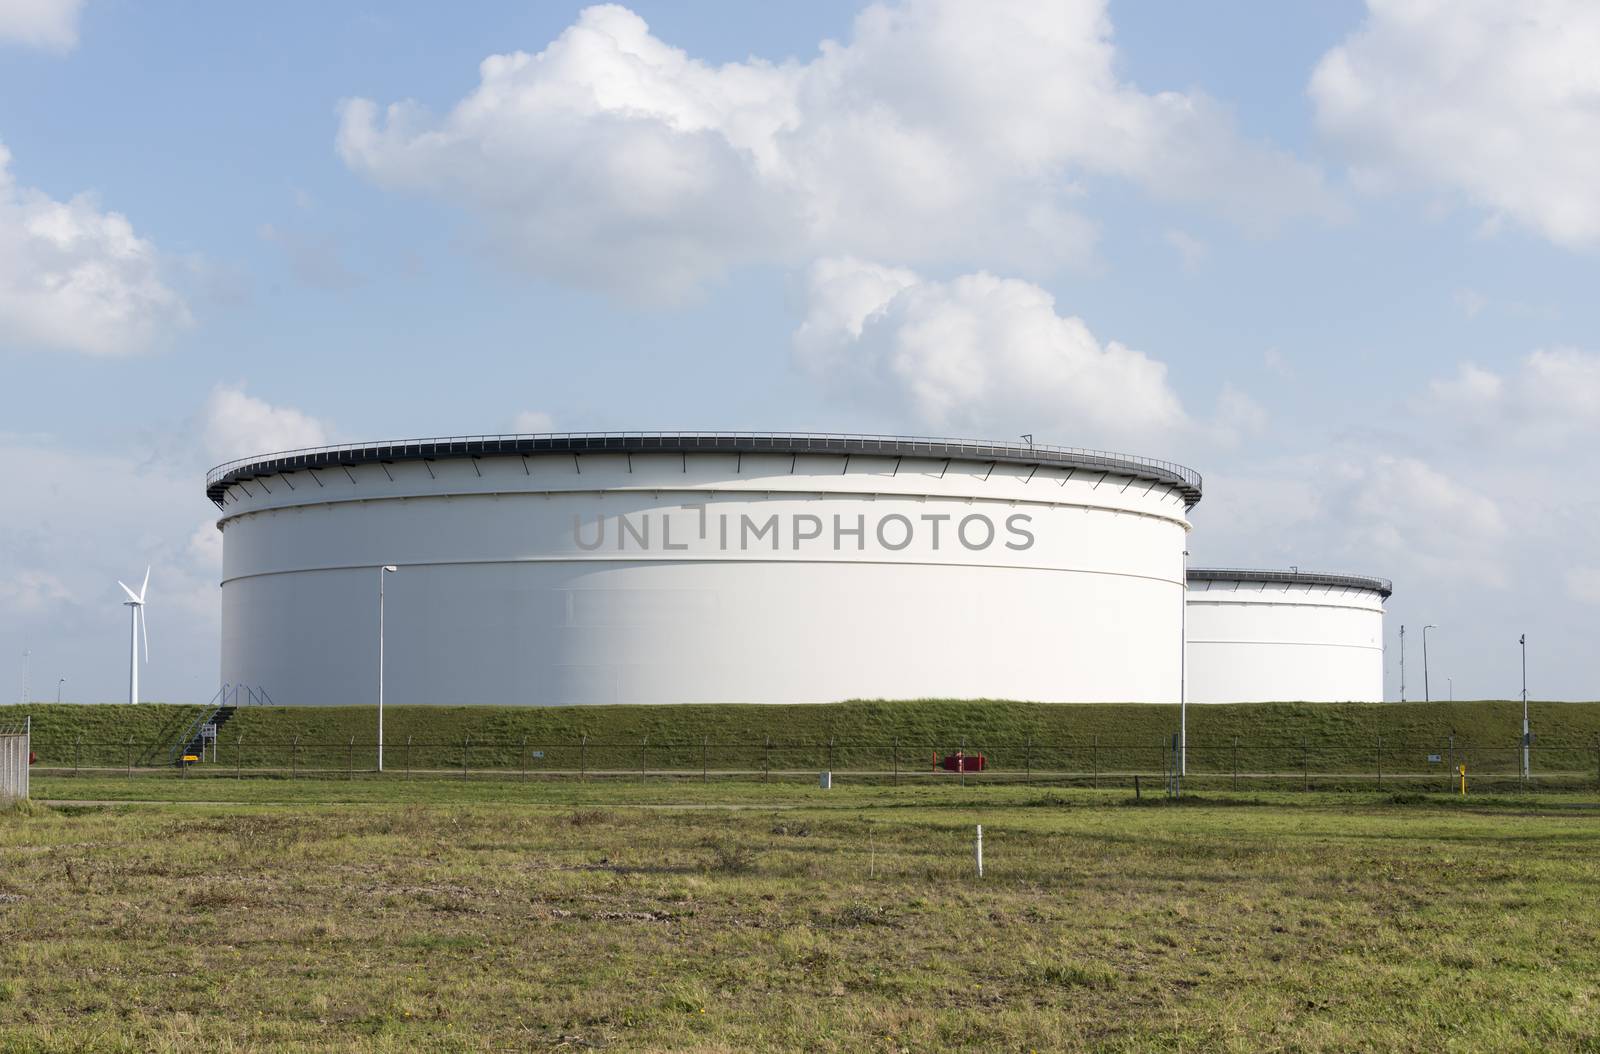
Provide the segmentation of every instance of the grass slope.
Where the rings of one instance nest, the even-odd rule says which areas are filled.
[[[1002,770],[1163,771],[1179,714],[1174,706],[1114,704],[1057,705],[996,701],[853,701],[827,705],[711,705],[536,708],[508,707],[389,707],[384,718],[389,765],[422,768],[517,767],[525,750],[545,752],[534,769],[699,769],[702,759],[712,769],[890,769],[919,770],[935,751],[982,750]],[[1507,700],[1424,704],[1253,704],[1194,706],[1188,715],[1192,771],[1317,771],[1416,770],[1431,752],[1468,761],[1474,771],[1513,771],[1516,764],[1521,705]],[[50,766],[163,764],[171,744],[201,708],[160,705],[39,705],[0,708],[0,728],[31,715],[40,758]],[[222,760],[229,765],[327,768],[370,767],[376,715],[372,707],[241,708],[223,731]],[[1532,703],[1539,762],[1546,769],[1594,774],[1600,737],[1600,703]]]

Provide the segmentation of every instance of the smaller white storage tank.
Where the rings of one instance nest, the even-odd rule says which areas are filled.
[[[1352,575],[1286,571],[1191,568],[1187,574],[1187,700],[1194,703],[1293,701],[1383,701],[1384,603],[1393,590],[1388,580]]]

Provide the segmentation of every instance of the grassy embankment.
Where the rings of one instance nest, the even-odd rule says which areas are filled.
[[[822,790],[748,783],[503,785],[500,803],[470,803],[488,785],[203,781],[198,786],[311,795],[428,793],[436,804],[23,808],[0,814],[0,1048],[46,1051],[249,1049],[368,1051],[516,1049],[906,1051],[1600,1050],[1600,904],[1593,896],[1600,815],[1521,802],[1494,810],[1429,799],[1302,795],[1131,805],[1126,794],[968,786]],[[632,802],[693,791],[741,808],[656,810]],[[986,876],[973,874],[973,824],[984,824]],[[143,780],[143,785],[187,793],[197,782]]]
[[[519,769],[525,758],[531,772],[667,770],[723,770],[887,770],[921,771],[934,751],[982,750],[1000,773],[1053,771],[1162,772],[1177,722],[1176,707],[1107,704],[1051,705],[1009,702],[927,700],[898,702],[853,702],[819,706],[391,707],[386,711],[386,756],[391,769]],[[1419,704],[1264,704],[1191,707],[1189,720],[1190,766],[1193,773],[1269,772],[1442,774],[1445,764],[1464,759],[1472,772],[1505,774],[1515,772],[1521,707],[1512,701]],[[158,766],[198,707],[151,705],[40,705],[0,708],[0,726],[32,716],[41,764],[50,767]],[[371,768],[376,719],[372,707],[242,708],[222,730],[221,768],[359,769]],[[1591,778],[1600,762],[1600,703],[1534,703],[1535,769]]]

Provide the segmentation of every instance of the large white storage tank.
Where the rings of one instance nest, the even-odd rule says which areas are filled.
[[[346,446],[268,455],[219,466],[207,478],[207,494],[223,510],[222,681],[263,686],[279,704],[367,704],[377,698],[380,567],[398,567],[385,581],[386,702],[393,704],[521,704],[820,702],[854,698],[988,697],[1056,701],[1176,702],[1180,689],[1186,511],[1200,498],[1200,476],[1180,466],[1119,455],[1034,445],[861,436],[691,433],[488,437]]]
[[[1187,694],[1189,702],[1204,703],[1287,701],[1379,701],[1383,700],[1384,602],[1393,592],[1388,580],[1360,576],[1289,571],[1190,568],[1188,572],[1187,632],[1188,644]]]

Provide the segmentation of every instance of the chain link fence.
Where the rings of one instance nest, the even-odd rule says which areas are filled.
[[[579,779],[675,779],[814,780],[822,770],[857,782],[887,784],[937,780],[989,783],[1022,782],[1041,785],[1132,786],[1136,779],[1170,779],[1176,768],[1176,742],[1168,737],[1152,740],[1102,737],[988,740],[958,736],[884,740],[839,737],[824,741],[685,739],[587,739],[550,741],[531,738],[396,739],[384,742],[384,778]],[[1185,784],[1190,789],[1405,789],[1455,791],[1464,765],[1470,788],[1481,790],[1572,790],[1600,788],[1600,741],[1533,744],[1528,775],[1522,774],[1520,738],[1500,744],[1453,737],[1423,740],[1375,736],[1366,741],[1314,742],[1309,739],[1190,739]],[[155,760],[162,753],[134,740],[34,740],[39,772],[51,775],[164,774],[181,777],[372,778],[377,774],[377,744],[373,739],[310,737],[265,740],[220,735],[211,761],[173,767]],[[982,771],[948,771],[943,760],[958,753],[984,758]]]

